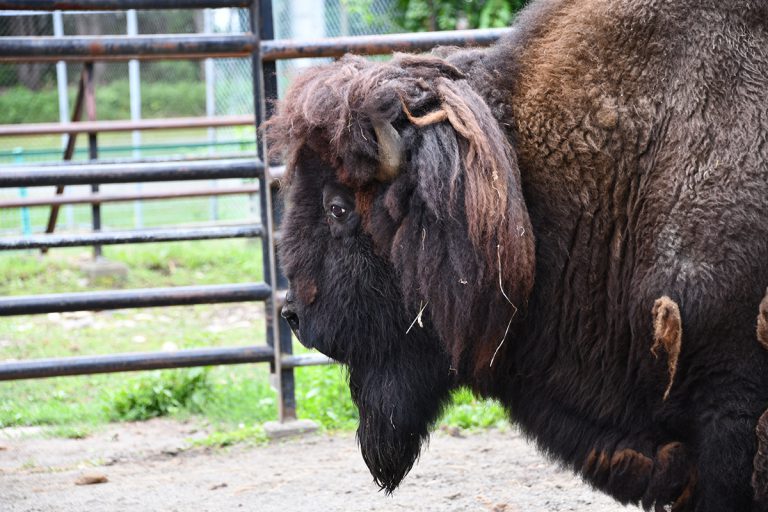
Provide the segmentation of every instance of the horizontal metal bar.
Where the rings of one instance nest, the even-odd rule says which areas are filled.
[[[263,173],[263,164],[255,158],[243,158],[245,159],[156,162],[134,164],[129,162],[117,164],[79,164],[52,166],[48,165],[38,166],[9,167],[0,171],[0,187],[21,187],[117,183],[121,183],[239,178],[257,178]]]
[[[358,36],[303,40],[286,39],[280,40],[266,40],[261,43],[263,59],[267,61],[286,59],[328,57],[338,57],[348,53],[367,55],[377,55],[390,53],[394,51],[409,52],[424,51],[440,45],[461,46],[488,46],[504,35],[510,33],[512,29],[485,29],[411,33]]]
[[[0,297],[0,316],[6,316],[89,310],[106,310],[128,308],[137,308],[235,302],[262,301],[270,297],[271,289],[266,283],[235,284],[118,290],[26,296],[12,296]]]
[[[135,121],[122,120],[106,121],[84,121],[69,123],[47,123],[13,124],[0,125],[0,136],[26,136],[56,134],[93,133],[118,132],[136,131],[180,129],[210,127],[221,127],[253,125],[254,120],[252,115],[230,115],[230,116],[147,119]],[[2,44],[2,38],[0,38],[0,47]]]
[[[67,37],[0,37],[0,62],[37,62],[107,60],[112,61],[166,59],[197,59],[213,57],[245,57],[251,55],[257,40],[251,33],[223,35],[111,36]],[[301,40],[267,40],[260,42],[263,61],[284,59],[318,57],[336,57],[348,53],[372,55],[389,53],[393,51],[423,51],[438,45],[489,45],[513,29],[480,29],[470,30],[341,37],[336,38]]]
[[[312,366],[336,364],[336,361],[321,354],[314,353],[308,354],[284,356],[282,359],[282,368],[291,368],[307,366]]]
[[[239,238],[254,238],[263,236],[263,228],[258,225],[253,226],[221,227],[182,229],[177,228],[169,229],[158,229],[127,231],[118,231],[98,232],[76,235],[37,235],[9,238],[0,238],[0,250],[40,249],[45,248],[88,246],[96,244],[101,245],[108,245],[200,240]]]
[[[236,195],[259,193],[259,185],[252,186],[226,187],[209,187],[191,190],[156,192],[148,192],[121,194],[112,194],[98,193],[90,195],[74,196],[32,197],[5,199],[0,199],[0,208],[9,208],[32,207],[75,204],[98,204],[133,201],[144,201],[195,198],[200,197]]]
[[[251,2],[247,0],[0,0],[0,10],[37,11],[71,10],[84,11],[95,11],[125,10],[134,9],[139,10],[162,9],[193,9],[239,7],[248,7]]]
[[[98,162],[84,161],[79,162],[75,165],[85,165],[128,164],[132,165],[137,164],[184,162],[232,160],[243,159],[252,155],[255,151],[242,152],[238,152],[194,154],[187,156],[179,154],[169,154],[158,156],[143,156],[139,158],[124,156],[126,157],[99,158]],[[60,149],[57,153],[57,160],[47,160],[42,162],[13,164],[7,164],[7,168],[11,168],[19,170],[31,168],[58,168],[64,165],[72,165],[73,161],[63,161],[60,159],[61,155]],[[31,154],[36,157],[35,150],[28,151],[24,151],[23,155]],[[134,146],[126,146],[126,151],[132,151]],[[12,157],[14,154],[6,154],[5,157]]]
[[[210,35],[191,35],[183,34],[161,35],[123,36],[33,37],[0,37],[0,62],[27,62],[84,61],[111,61],[173,59],[198,59],[222,57],[232,58],[250,56],[256,43],[252,34]]]
[[[105,355],[4,362],[0,363],[0,381],[105,373],[215,365],[221,365],[268,362],[274,357],[274,350],[268,346],[249,346],[245,347],[189,349],[170,352],[157,352],[129,353]]]

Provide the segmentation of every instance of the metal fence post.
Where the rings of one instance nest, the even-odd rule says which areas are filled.
[[[140,64],[138,60],[133,59],[128,62],[129,68],[129,84],[130,106],[131,121],[137,121],[141,119],[141,93]],[[126,11],[126,33],[130,36],[136,36],[139,34],[137,12],[135,9]],[[141,157],[141,151],[142,135],[140,130],[134,130],[131,134],[132,154],[133,158],[138,159]],[[134,204],[134,227],[139,228],[144,227],[143,212],[143,205],[141,201],[136,201]],[[136,182],[135,189],[139,195],[142,191],[143,185]]]
[[[278,274],[273,234],[276,217],[272,205],[271,174],[269,170],[267,149],[263,131],[259,129],[264,120],[268,118],[266,98],[276,98],[277,88],[274,62],[262,63],[260,40],[274,38],[274,32],[271,0],[254,0],[251,6],[250,19],[250,28],[257,41],[253,48],[252,63],[254,102],[254,110],[256,125],[257,153],[266,166],[260,191],[260,210],[265,233],[262,242],[265,281],[272,287],[273,295],[266,303],[267,313],[267,343],[274,348],[274,372],[279,402],[278,406],[279,420],[283,422],[296,419],[295,384],[293,369],[282,364],[282,356],[292,354],[292,340],[290,330],[280,316],[275,293],[280,288],[284,289],[287,283],[285,277]]]
[[[96,103],[94,85],[94,80],[93,61],[84,63],[85,103],[88,121],[96,121]],[[101,207],[100,203],[92,203],[92,228],[95,233],[101,230]],[[96,132],[89,132],[88,137],[89,159],[94,160],[98,159],[98,145]],[[100,245],[93,245],[94,259],[99,259],[102,255],[102,249]],[[99,190],[99,184],[95,183],[91,185],[91,190],[93,194],[98,194]]]
[[[31,221],[29,208],[23,207],[20,209],[21,215],[22,233],[25,235],[30,235],[32,231],[31,226]],[[20,148],[14,148],[13,152],[15,164],[20,164],[24,162],[24,149],[19,147]],[[28,196],[28,191],[26,187],[19,187],[19,196],[23,199]]]

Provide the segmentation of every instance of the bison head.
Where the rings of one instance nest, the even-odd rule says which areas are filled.
[[[376,63],[350,56],[299,76],[267,126],[268,140],[286,159],[286,174],[282,184],[287,198],[287,212],[281,228],[280,260],[291,285],[283,313],[301,342],[349,366],[350,393],[360,412],[358,436],[364,458],[377,483],[391,492],[413,465],[432,425],[454,386],[469,385],[481,393],[489,393],[492,372],[509,371],[503,357],[512,320],[526,301],[533,282],[533,240],[514,153],[488,106],[456,67],[438,57],[397,55],[389,63]]]

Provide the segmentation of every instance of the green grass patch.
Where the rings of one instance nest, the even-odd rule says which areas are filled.
[[[240,425],[233,429],[225,428],[213,432],[207,436],[201,439],[195,439],[190,444],[195,447],[207,447],[218,448],[225,447],[236,444],[244,444],[251,445],[264,444],[268,442],[268,438],[263,428],[259,425],[246,426]]]
[[[310,418],[320,424],[321,428],[328,430],[350,430],[356,428],[359,417],[357,409],[352,402],[346,376],[346,371],[340,365],[303,368],[296,372],[296,384],[297,416],[304,418]]]
[[[77,439],[85,439],[93,433],[95,427],[87,425],[56,425],[46,429],[45,434],[47,437],[54,438]]]
[[[480,400],[467,389],[463,388],[454,392],[452,396],[452,405],[446,409],[438,423],[442,425],[457,427],[464,429],[500,427],[508,425],[508,417],[504,409],[498,402],[491,400]]]
[[[110,419],[114,421],[136,421],[171,415],[182,410],[194,413],[200,413],[210,391],[207,368],[197,367],[183,370],[146,372],[129,380],[119,388],[109,393],[107,400],[110,408]]]

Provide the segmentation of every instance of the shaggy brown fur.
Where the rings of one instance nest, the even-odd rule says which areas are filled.
[[[659,358],[659,349],[663,348],[667,354],[667,361],[669,377],[668,383],[662,399],[667,400],[673,384],[681,349],[682,339],[682,329],[680,313],[678,305],[668,297],[664,296],[655,301],[652,312],[654,331],[654,342],[651,349],[653,356]]]
[[[379,485],[391,492],[410,469],[451,391],[461,385],[502,402],[521,429],[546,452],[622,503],[638,503],[647,509],[704,512],[763,511],[755,496],[765,491],[757,450],[765,442],[757,421],[768,407],[768,351],[763,349],[767,305],[760,306],[768,279],[768,6],[761,0],[537,0],[518,19],[512,35],[487,50],[441,49],[429,56],[397,55],[386,64],[352,57],[307,71],[290,89],[268,126],[268,139],[287,160],[287,202],[279,255],[292,289],[311,283],[313,293],[296,297],[284,312],[302,342],[348,365],[352,398],[360,411],[359,442],[365,461]],[[395,132],[404,149],[399,159],[381,158],[394,144],[376,137],[383,125]],[[649,356],[649,340],[658,354],[663,346],[667,358]]]

